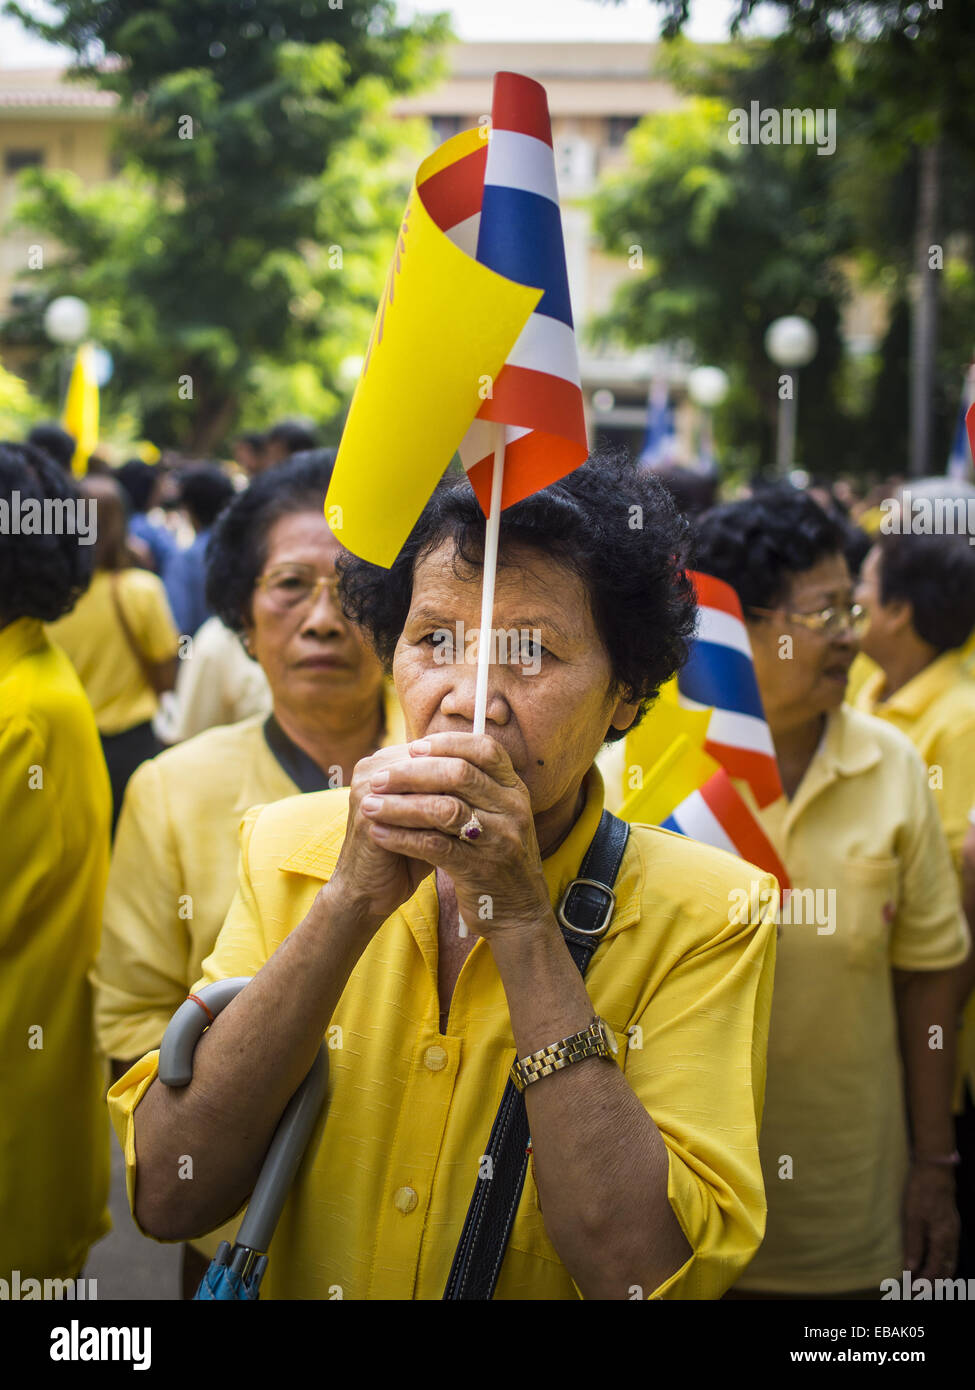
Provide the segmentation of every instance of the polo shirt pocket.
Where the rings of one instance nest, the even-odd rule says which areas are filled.
[[[897,916],[900,893],[900,861],[893,857],[848,859],[842,863],[836,906],[837,936],[852,960],[867,964],[876,964],[887,959],[892,928]]]

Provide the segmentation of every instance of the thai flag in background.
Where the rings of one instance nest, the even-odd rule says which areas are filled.
[[[676,435],[674,409],[670,403],[668,385],[663,381],[653,381],[648,397],[648,410],[645,437],[638,459],[639,464],[647,466],[669,462],[676,445]]]
[[[784,794],[771,736],[764,714],[740,602],[731,586],[711,576],[695,572],[690,575],[698,597],[699,626],[689,659],[677,678],[679,704],[687,708],[712,710],[703,749],[721,766],[662,821],[661,826],[735,854],[775,874],[783,890],[789,886],[789,878],[779,856],[731,779],[739,778],[748,784],[760,809]]]
[[[542,296],[460,446],[460,457],[484,511],[489,509],[494,445],[493,422],[504,423],[506,445],[501,507],[508,506],[559,479],[585,461],[588,451],[577,349],[571,309],[547,97],[542,85],[521,75],[503,72],[495,75],[491,136],[486,154],[481,198],[475,210],[473,197],[463,223],[444,229],[464,250],[476,247],[476,260],[512,280],[544,290]]]
[[[731,781],[726,770],[721,768],[696,791],[682,801],[661,823],[661,827],[731,853],[775,875],[783,891],[791,886],[788,874],[773,846]]]
[[[747,781],[760,808],[766,806],[783,794],[772,738],[765,717],[752,660],[751,650],[740,602],[733,587],[707,574],[693,573],[692,578],[698,598],[699,626],[689,659],[678,675],[679,702],[687,708],[712,710],[704,748],[733,777]]]

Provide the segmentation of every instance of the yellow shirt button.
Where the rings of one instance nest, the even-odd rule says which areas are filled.
[[[438,1045],[432,1045],[426,1049],[423,1059],[425,1067],[432,1071],[440,1071],[446,1064],[448,1059],[445,1049]]]
[[[401,1213],[406,1214],[412,1211],[417,1206],[418,1198],[416,1191],[407,1185],[397,1190],[394,1196],[394,1205]]]

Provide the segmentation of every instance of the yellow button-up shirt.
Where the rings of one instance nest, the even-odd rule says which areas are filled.
[[[907,1166],[907,1141],[892,970],[939,970],[959,963],[968,951],[968,938],[947,847],[921,761],[906,738],[886,724],[845,706],[829,717],[822,741],[793,799],[783,797],[756,814],[791,876],[794,893],[782,913],[768,1055],[768,1081],[761,1147],[768,1203],[765,1243],[739,1283],[741,1287],[794,1294],[835,1292],[872,1287],[903,1271],[901,1205]]]
[[[910,738],[927,766],[929,781],[957,870],[960,875],[961,848],[967,830],[969,813],[975,802],[975,679],[965,673],[962,650],[944,652],[887,699],[883,698],[885,676],[881,669],[869,676],[853,700],[855,707],[893,724]]]
[[[477,940],[457,979],[445,1035],[439,1032],[437,970],[438,899],[432,874],[376,934],[356,965],[331,1020],[329,1092],[319,1145],[298,1176],[271,1247],[264,1294],[278,1298],[440,1299],[515,1051],[502,983],[486,940]],[[715,1298],[733,1282],[762,1239],[765,1208],[757,1150],[774,951],[775,881],[730,856],[657,829],[634,825],[616,884],[617,908],[585,978],[593,1006],[616,1032],[625,1077],[656,1123],[669,1151],[668,1199],[694,1254],[649,1297]],[[235,975],[253,976],[303,918],[335,867],[346,828],[348,792],[334,791],[294,798],[249,812],[243,825],[239,891],[212,954],[204,964],[204,982]],[[548,1237],[532,1174],[528,1174],[495,1297],[514,1299],[573,1299],[579,1293]],[[574,876],[598,825],[603,799],[602,778],[592,769],[583,812],[566,839],[542,864],[553,906]],[[157,1072],[156,1052],[136,1064],[109,1093],[110,1110],[125,1154],[130,1202],[136,1173],[133,1111]],[[754,897],[746,926],[731,909],[743,889]]]
[[[24,617],[0,629],[0,1114],[0,1277],[63,1278],[77,1276],[91,1245],[111,1228],[108,1210],[110,1135],[104,1103],[105,1069],[95,1050],[88,971],[97,952],[102,902],[108,868],[111,795],[106,767],[90,706],[67,656],[47,640],[41,622]]]
[[[265,714],[232,725],[213,728],[141,764],[129,781],[116,833],[104,909],[101,947],[94,972],[96,1029],[100,1047],[109,1058],[134,1059],[159,1046],[170,1019],[200,975],[204,959],[211,952],[236,891],[240,823],[247,809],[295,795],[299,789],[272,752],[264,733]],[[402,713],[390,685],[384,693],[385,727],[383,746],[405,741]]]
[[[129,780],[117,829],[104,907],[101,946],[92,978],[95,989],[95,1020],[99,1046],[108,1057],[136,1059],[160,1044],[167,1025],[201,971],[202,962],[212,949],[236,890],[239,822],[249,807],[295,795],[298,789],[267,745],[263,728],[266,716],[259,715],[234,725],[214,728],[143,763]]]
[[[914,744],[928,768],[928,778],[948,841],[960,885],[962,845],[968,828],[969,813],[975,804],[975,678],[966,672],[966,650],[958,649],[943,653],[886,700],[882,698],[885,676],[879,668],[863,685],[854,700],[856,707],[880,717],[903,731]],[[955,1107],[962,1109],[961,1078],[965,1077],[975,1097],[975,992],[968,1000],[958,1045],[959,1090]]]

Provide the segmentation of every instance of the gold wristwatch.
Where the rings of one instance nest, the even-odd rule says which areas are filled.
[[[618,1052],[618,1044],[614,1032],[606,1022],[597,1015],[586,1029],[517,1061],[511,1067],[510,1078],[518,1091],[523,1092],[526,1086],[557,1070],[589,1057],[602,1057],[614,1061]]]

